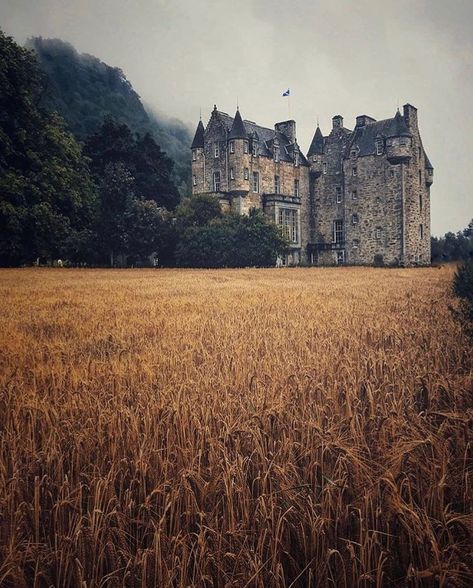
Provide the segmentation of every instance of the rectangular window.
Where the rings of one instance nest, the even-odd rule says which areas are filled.
[[[380,139],[376,140],[376,154],[378,155],[382,155],[383,153],[383,144],[382,140],[378,140]]]
[[[280,176],[276,175],[274,177],[274,188],[275,194],[279,194],[280,192]]]
[[[358,249],[359,247],[359,241],[358,239],[354,239],[353,242],[353,249]]]
[[[423,199],[422,194],[419,194],[419,207],[421,213],[423,209]]]
[[[422,182],[422,172],[423,171],[419,170],[419,184],[423,183]]]
[[[298,229],[298,215],[297,210],[293,209],[288,209],[280,208],[278,212],[278,224],[282,227],[284,235],[288,238],[289,242],[298,243],[299,238]]]
[[[375,233],[376,239],[381,239],[382,235],[382,229],[380,228],[376,228],[376,232]]]
[[[217,141],[214,145],[214,157],[217,158],[219,157],[219,145]]]
[[[244,168],[244,179],[247,180],[249,179],[249,170],[248,168]]]
[[[248,155],[249,149],[248,141],[244,141],[244,153]]]
[[[336,253],[336,257],[337,265],[343,265],[344,263],[345,256],[344,255],[344,251],[337,251]]]
[[[357,190],[353,190],[352,193],[352,200],[356,201],[358,199],[358,195]]]
[[[294,195],[297,199],[299,196],[299,181],[300,180],[296,179],[294,181]]]
[[[232,140],[229,144],[229,149],[230,153],[234,154],[234,143]]]
[[[233,181],[234,177],[234,168],[230,168],[230,179],[232,179]]]
[[[359,221],[359,219],[358,214],[353,214],[352,217],[352,223],[353,225],[357,225]]]
[[[395,173],[394,169],[392,167],[390,170],[390,176],[393,177],[394,177]]]
[[[352,176],[356,177],[357,175],[357,168],[355,165],[352,169]]]
[[[322,166],[322,168],[323,174],[327,174],[327,164],[325,161]]]
[[[418,150],[418,156],[420,160],[421,157],[421,148],[419,145]]]
[[[419,235],[422,240],[424,236],[424,229],[423,224],[420,224],[419,227]]]
[[[280,158],[280,153],[279,146],[274,146],[274,160],[275,162],[279,162]]]
[[[342,201],[342,191],[341,187],[336,187],[336,203],[341,203]]]
[[[252,153],[253,157],[256,157],[257,155],[257,142],[254,140],[253,139],[252,146]]]
[[[253,172],[253,192],[258,193],[259,191],[259,176],[258,172]]]
[[[197,176],[193,175],[193,186],[196,186],[197,182],[196,177]]]
[[[336,243],[342,243],[343,241],[343,221],[341,220],[337,220],[333,221],[333,242]]]
[[[196,152],[194,149],[192,152],[192,161],[196,161]]]
[[[220,190],[220,172],[218,171],[213,173],[213,182],[214,192],[219,192]]]

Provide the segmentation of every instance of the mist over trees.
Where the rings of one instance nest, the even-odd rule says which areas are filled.
[[[78,53],[72,45],[59,39],[46,39],[36,37],[28,40],[27,47],[35,52],[41,69],[46,75],[46,81],[40,99],[40,104],[47,112],[58,112],[65,120],[69,129],[78,140],[82,141],[99,130],[105,117],[110,116],[119,122],[127,125],[132,132],[143,136],[148,133],[166,152],[174,162],[172,178],[183,197],[190,187],[189,146],[192,140],[191,131],[179,120],[166,117],[156,111],[146,110],[140,98],[120,68],[110,66],[91,55]]]

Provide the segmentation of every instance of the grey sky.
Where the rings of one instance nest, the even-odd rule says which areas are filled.
[[[285,89],[291,88],[291,117],[297,121],[298,142],[307,151],[319,116],[322,132],[329,133],[333,114],[343,114],[346,127],[352,128],[356,114],[367,114],[379,119],[393,116],[397,106],[409,102],[417,106],[424,145],[435,168],[435,182],[432,188],[432,230],[434,234],[464,228],[473,215],[473,195],[470,184],[473,143],[472,112],[473,104],[473,0],[241,0],[237,2],[219,0],[0,0],[0,26],[22,43],[30,36],[58,37],[71,42],[79,51],[93,54],[108,64],[121,67],[145,102],[170,116],[175,116],[195,126],[201,106],[205,124],[214,104],[233,116],[238,98],[243,117],[268,126],[288,117],[287,99],[280,96]]]

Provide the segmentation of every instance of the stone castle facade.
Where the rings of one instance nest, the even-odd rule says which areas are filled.
[[[282,227],[290,243],[290,252],[283,263],[289,264],[332,265],[338,264],[361,265],[430,265],[430,187],[433,181],[433,168],[423,147],[418,127],[417,109],[407,103],[393,118],[379,121],[365,115],[358,116],[354,130],[345,129],[342,116],[332,117],[333,127],[329,135],[324,137],[318,125],[306,156],[301,152],[296,137],[296,123],[292,120],[276,123],[273,130],[243,119],[238,109],[233,118],[214,107],[207,127],[199,122],[192,145],[192,194],[210,193],[218,197],[223,209],[246,215],[252,207],[260,208],[274,222]]]

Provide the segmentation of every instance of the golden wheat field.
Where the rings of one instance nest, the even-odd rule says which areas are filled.
[[[449,312],[452,267],[409,270],[393,270],[357,268],[188,271],[168,270],[1,270],[0,399],[0,585],[7,587],[284,587],[427,586],[464,587],[473,585],[473,356]]]

